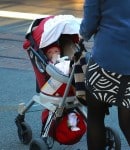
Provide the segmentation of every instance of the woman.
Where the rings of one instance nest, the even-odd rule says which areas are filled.
[[[130,40],[129,42],[130,36],[130,0],[124,0],[126,1],[118,0],[85,0],[84,7],[84,16],[80,28],[80,34],[83,39],[87,41],[94,35],[94,45],[92,49],[92,55],[89,61],[89,64],[87,69],[86,80],[86,87],[89,92],[87,96],[88,112],[88,136],[87,140],[88,144],[88,150],[105,150],[105,136],[104,119],[108,104],[117,106],[118,110],[119,125],[124,134],[129,145],[130,145]]]

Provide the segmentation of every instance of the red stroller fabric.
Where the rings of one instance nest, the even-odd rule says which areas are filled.
[[[41,39],[42,34],[44,31],[44,26],[45,22],[49,20],[49,19],[54,17],[55,16],[50,16],[46,18],[41,21],[40,24],[33,29],[32,28],[32,33],[31,33],[33,38],[36,43],[37,46],[39,46]],[[27,39],[26,39],[23,44],[23,48],[26,49],[27,49],[31,46],[31,42]]]
[[[77,126],[81,129],[77,131],[71,131],[71,130],[68,126],[67,119],[68,121],[68,116],[66,115],[64,116],[57,126],[55,132],[55,138],[59,143],[67,145],[71,145],[77,143],[82,137],[86,131],[86,125],[83,118],[80,114],[76,114],[78,118],[78,124]]]
[[[77,131],[72,131],[68,125],[68,114],[63,115],[63,117],[59,120],[58,121],[56,120],[53,121],[50,129],[49,135],[53,137],[55,140],[61,144],[68,145],[72,145],[80,141],[80,140],[85,133],[87,129],[87,126],[84,120],[83,116],[78,113],[76,113],[76,114],[78,118],[78,122],[77,127],[78,127],[81,129]],[[42,113],[42,123],[45,124],[48,116],[49,112],[46,108]]]

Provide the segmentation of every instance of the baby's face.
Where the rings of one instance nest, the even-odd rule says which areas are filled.
[[[60,54],[60,49],[59,51],[58,47],[54,47],[50,48],[48,51],[47,49],[46,55],[48,59],[53,61],[53,59],[57,59],[58,58]]]

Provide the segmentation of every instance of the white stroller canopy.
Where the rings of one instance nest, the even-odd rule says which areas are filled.
[[[81,21],[75,17],[71,15],[56,15],[58,16],[53,16],[55,17],[50,18],[44,23],[43,27],[42,31],[43,30],[40,41],[39,48],[43,48],[53,43],[58,40],[62,33],[63,34],[79,34],[80,23]],[[31,32],[31,30],[32,26],[35,21],[33,21],[29,28],[27,32],[27,34]]]

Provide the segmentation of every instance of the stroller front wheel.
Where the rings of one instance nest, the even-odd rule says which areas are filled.
[[[31,128],[26,122],[22,122],[18,128],[18,136],[20,140],[23,144],[29,144],[32,138],[32,132]]]
[[[31,141],[30,145],[29,150],[49,150],[49,148],[48,148],[46,143],[45,142],[45,141],[40,138],[39,139],[35,139]]]

